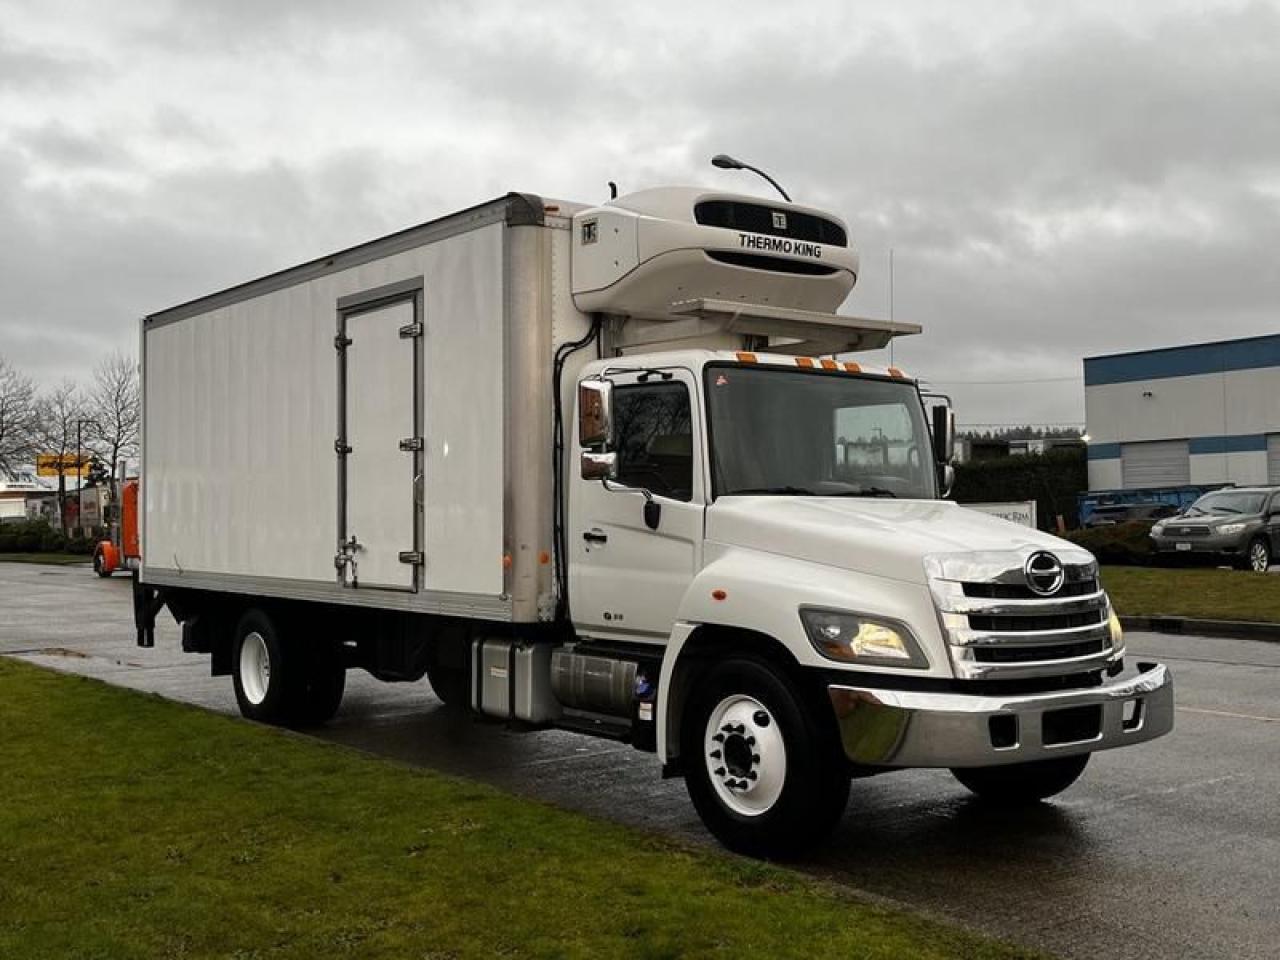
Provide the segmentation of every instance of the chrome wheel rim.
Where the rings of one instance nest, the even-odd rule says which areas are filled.
[[[259,632],[253,631],[246,635],[242,642],[239,661],[240,682],[246,698],[254,706],[262,704],[265,699],[269,688],[271,667],[269,652],[264,638]]]
[[[704,734],[704,758],[708,775],[719,800],[731,811],[745,817],[756,817],[768,812],[777,803],[786,781],[787,763],[786,747],[778,723],[764,704],[747,695],[732,695],[723,699],[711,712]]]
[[[1251,549],[1251,559],[1253,569],[1257,572],[1266,572],[1269,566],[1269,557],[1267,547],[1262,542],[1255,542]]]

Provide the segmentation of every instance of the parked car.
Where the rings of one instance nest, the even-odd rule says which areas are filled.
[[[1202,496],[1181,515],[1155,523],[1150,534],[1156,554],[1217,563],[1230,563],[1242,569],[1265,572],[1280,549],[1280,488],[1276,487],[1223,489]]]
[[[1087,528],[1109,526],[1127,522],[1143,522],[1150,525],[1160,520],[1175,517],[1178,513],[1178,508],[1170,504],[1155,502],[1111,504],[1096,506],[1082,526]]]

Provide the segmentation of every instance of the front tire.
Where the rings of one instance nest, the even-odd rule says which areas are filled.
[[[1260,537],[1250,542],[1245,555],[1240,564],[1241,569],[1262,573],[1266,573],[1271,564],[1272,560],[1270,548],[1266,540]]]
[[[774,667],[758,660],[736,659],[717,664],[699,683],[682,721],[682,752],[686,769],[686,785],[693,803],[705,825],[727,848],[753,856],[782,857],[795,855],[826,835],[835,826],[847,804],[850,782],[848,767],[832,729],[791,680]]]
[[[1022,805],[1035,803],[1053,796],[1067,789],[1081,776],[1088,763],[1091,754],[1086,754],[1008,765],[977,768],[952,768],[952,775],[965,787],[984,800],[1005,805]]]

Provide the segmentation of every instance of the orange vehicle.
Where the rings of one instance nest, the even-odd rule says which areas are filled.
[[[93,554],[93,568],[99,577],[108,577],[119,570],[133,571],[140,563],[140,545],[138,533],[138,501],[139,483],[135,477],[121,484],[119,501],[114,510],[115,517],[109,526],[110,538],[99,541]]]

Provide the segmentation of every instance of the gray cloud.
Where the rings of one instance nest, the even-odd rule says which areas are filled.
[[[1280,11],[1274,3],[1143,7],[925,4],[877,13],[831,4],[800,7],[536,4],[388,3],[378,13],[337,0],[305,5],[238,0],[218,4],[114,7],[63,21],[36,4],[0,38],[0,222],[23,242],[0,262],[0,349],[42,378],[84,371],[105,346],[130,346],[135,316],[514,188],[579,200],[602,199],[608,178],[628,189],[682,181],[767,193],[757,180],[708,168],[709,154],[727,149],[771,169],[797,198],[844,214],[864,255],[863,276],[846,309],[879,316],[888,312],[887,251],[895,250],[894,314],[925,324],[926,333],[895,346],[895,358],[956,394],[964,422],[1081,419],[1080,357],[1098,353],[1279,330],[1280,143]],[[1013,388],[971,381],[1045,379]],[[112,63],[112,71],[83,72],[79,64]]]

